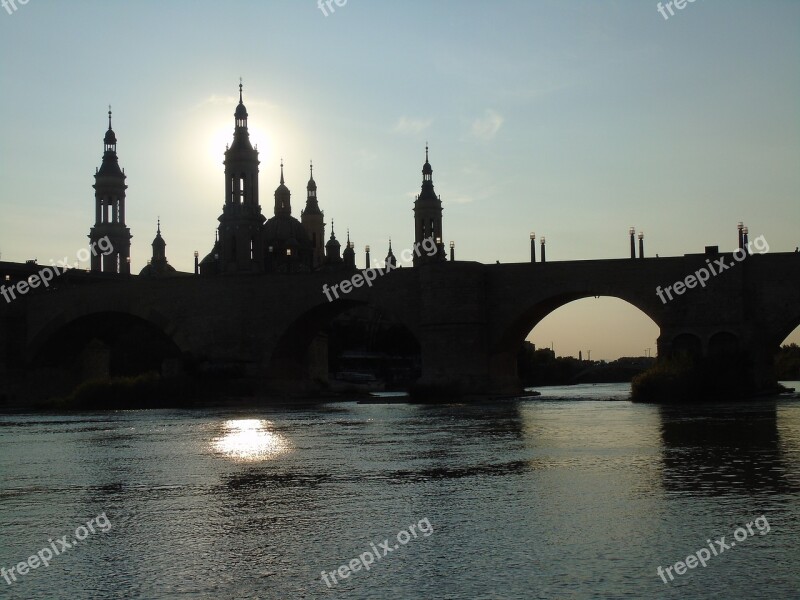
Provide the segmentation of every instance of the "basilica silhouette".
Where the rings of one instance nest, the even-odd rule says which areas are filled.
[[[344,251],[336,237],[332,221],[330,236],[325,243],[326,222],[317,197],[317,185],[313,176],[313,163],[309,164],[310,176],[306,188],[306,201],[299,220],[292,215],[291,193],[285,182],[283,160],[280,165],[280,182],[274,193],[273,216],[268,219],[263,214],[259,196],[259,151],[251,142],[248,127],[248,113],[243,100],[243,87],[240,82],[238,104],[234,112],[235,125],[232,143],[225,149],[225,196],[213,247],[202,260],[195,254],[195,273],[204,277],[228,274],[309,272],[321,269],[356,269],[355,250],[348,231]],[[109,126],[104,139],[104,153],[102,163],[95,175],[96,219],[88,237],[93,244],[107,235],[114,249],[108,256],[93,256],[91,270],[97,272],[130,274],[130,249],[132,236],[125,222],[126,175],[119,165],[116,135],[112,128],[109,108]],[[435,240],[439,252],[414,256],[414,265],[445,260],[442,230],[442,201],[435,193],[427,144],[421,191],[414,202],[415,243],[420,244],[427,238]],[[159,220],[151,258],[139,276],[158,277],[181,275],[168,262]],[[390,241],[385,264],[396,264]]]

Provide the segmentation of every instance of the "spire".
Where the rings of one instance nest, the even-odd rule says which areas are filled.
[[[355,268],[355,253],[352,242],[350,240],[349,227],[347,233],[347,243],[342,255],[343,260],[346,266],[350,268]]]
[[[316,196],[316,191],[317,187],[313,175],[313,161],[310,161],[310,178],[307,185],[307,189],[309,192],[309,197]],[[311,195],[312,190],[315,192]]]
[[[423,166],[423,184],[427,182],[432,182],[432,168],[429,161],[429,150],[428,145],[426,142],[425,153],[426,153],[425,162]]]
[[[161,259],[165,259],[165,248],[166,244],[162,237],[160,229],[160,217],[158,220],[157,233],[152,243],[153,250],[153,254],[152,258],[153,262]]]
[[[109,121],[108,129],[105,135],[104,140],[104,152],[116,152],[116,147],[117,141],[116,136],[112,128],[112,114],[111,105],[109,105],[108,116],[108,123]]]
[[[329,239],[325,246],[325,264],[337,264],[342,262],[340,251],[341,246],[335,236],[334,229],[334,222],[332,218],[331,225],[331,234]]]
[[[283,159],[281,157],[280,170],[281,168],[280,183],[274,194],[275,199],[274,212],[274,216],[291,216],[291,193],[285,184]]]
[[[313,176],[313,162],[310,162],[310,178],[307,185],[307,199],[305,207],[303,211],[303,215],[322,215],[319,206],[317,198],[317,186]],[[319,235],[320,240],[324,235],[321,231]]]
[[[236,128],[246,128],[248,115],[246,108],[243,102],[243,85],[241,77],[240,80],[239,89],[240,95],[240,99],[235,111],[235,120]]]
[[[385,265],[387,269],[395,268],[397,262],[396,258],[393,253],[392,246],[391,237],[389,237],[389,249],[387,255],[385,259]]]

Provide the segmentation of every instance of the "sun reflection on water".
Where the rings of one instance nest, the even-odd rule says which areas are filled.
[[[269,421],[257,419],[237,419],[224,422],[225,433],[213,440],[213,446],[216,451],[230,457],[242,460],[268,460],[283,454],[289,450],[289,445],[285,437],[270,430],[273,424]]]

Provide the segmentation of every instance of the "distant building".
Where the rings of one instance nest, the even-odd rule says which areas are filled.
[[[225,196],[212,250],[201,260],[195,259],[198,273],[205,276],[236,273],[303,272],[333,268],[356,269],[355,248],[348,231],[344,250],[336,237],[332,226],[329,240],[325,242],[324,212],[320,209],[312,163],[306,190],[306,201],[299,220],[292,215],[291,193],[285,182],[283,159],[280,164],[280,182],[274,193],[273,216],[268,219],[264,216],[259,198],[259,151],[251,143],[248,125],[248,113],[243,101],[243,87],[239,85],[239,101],[234,113],[235,125],[232,143],[226,147],[224,155]],[[95,173],[95,223],[88,234],[92,245],[107,237],[114,249],[110,253],[92,252],[91,270],[95,272],[130,274],[131,233],[125,222],[126,176],[118,161],[116,135],[111,126],[111,111],[109,106],[109,126],[104,139],[104,153],[101,166]],[[429,237],[436,241],[438,251],[431,257],[428,252],[414,253],[414,265],[446,260],[442,235],[442,201],[434,191],[427,144],[421,191],[414,202],[415,244],[420,245]],[[139,275],[160,277],[177,272],[167,261],[159,220],[151,259]],[[385,263],[388,268],[397,264],[390,240]]]

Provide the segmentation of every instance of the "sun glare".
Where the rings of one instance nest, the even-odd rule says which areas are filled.
[[[207,143],[207,157],[216,165],[221,169],[225,151],[227,146],[230,145],[233,139],[233,132],[234,128],[232,118],[230,122],[220,123],[215,126],[206,137]],[[272,146],[270,136],[264,131],[259,128],[249,124],[248,127],[251,143],[259,150],[259,157],[262,163],[270,161],[274,158],[272,155]]]
[[[283,436],[270,430],[273,424],[269,421],[256,419],[227,420],[224,425],[225,433],[213,440],[213,446],[216,451],[235,459],[252,461],[273,459],[289,450],[289,444]]]

